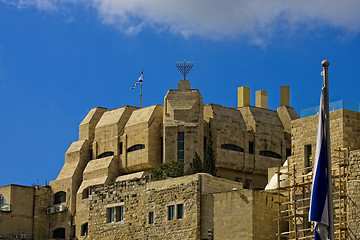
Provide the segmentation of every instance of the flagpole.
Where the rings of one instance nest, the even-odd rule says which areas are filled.
[[[332,185],[332,180],[331,159],[330,131],[329,104],[329,95],[328,76],[328,72],[329,62],[325,59],[322,63],[324,74],[323,74],[325,85],[324,106],[325,123],[327,148],[327,161],[328,191],[328,203],[329,225],[329,236],[330,240],[334,240],[334,225],[333,206]]]
[[[141,83],[140,86],[141,84],[140,89],[140,109],[142,106],[142,81]],[[143,68],[141,71],[141,74],[143,74]]]
[[[140,109],[142,106],[142,82],[140,85]]]

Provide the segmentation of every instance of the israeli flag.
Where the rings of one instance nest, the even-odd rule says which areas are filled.
[[[133,89],[140,83],[141,85],[143,82],[143,70],[141,70],[141,73],[138,79],[138,80],[133,87],[130,88]]]
[[[328,230],[329,224],[328,201],[328,189],[327,166],[327,151],[326,140],[324,136],[324,88],[322,88],[319,116],[318,129],[316,148],[316,152],[313,173],[313,179],[311,195],[311,199],[309,215],[309,221],[315,221],[315,240],[329,240],[329,235]]]

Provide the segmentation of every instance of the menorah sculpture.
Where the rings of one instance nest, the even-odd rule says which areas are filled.
[[[179,70],[184,77],[184,80],[186,80],[186,76],[189,72],[193,66],[193,62],[186,62],[185,60],[182,62],[176,62],[176,65]]]

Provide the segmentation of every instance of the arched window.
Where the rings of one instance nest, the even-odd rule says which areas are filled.
[[[10,206],[7,201],[5,197],[1,194],[0,195],[0,211],[10,211]]]
[[[221,147],[223,149],[235,151],[240,152],[244,152],[244,149],[236,145],[230,144],[222,144]]]
[[[108,151],[109,152],[105,152],[101,154],[96,158],[99,158],[97,159],[102,158],[110,156],[113,156],[114,154],[114,152]]]
[[[53,231],[53,238],[56,239],[65,239],[65,228],[58,228],[54,230]]]
[[[281,155],[278,154],[274,152],[265,150],[264,151],[260,151],[259,154],[259,155],[269,157],[281,159]]]
[[[127,149],[127,152],[131,152],[136,151],[142,149],[146,148],[145,147],[145,145],[143,144],[137,144],[135,145],[134,145]]]
[[[66,202],[66,192],[62,191],[58,191],[60,192],[55,193],[54,198],[54,204],[58,204],[61,203]]]

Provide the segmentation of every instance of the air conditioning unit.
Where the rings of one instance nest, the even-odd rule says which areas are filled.
[[[48,208],[47,209],[47,214],[51,214],[55,213],[55,207],[53,206]]]
[[[56,212],[61,212],[65,211],[65,206],[61,205],[57,205],[59,206],[56,206]]]

